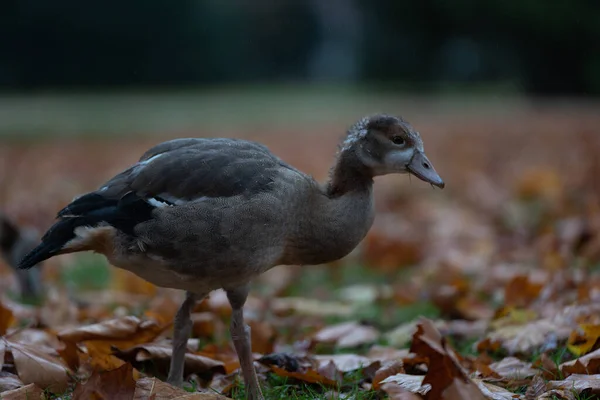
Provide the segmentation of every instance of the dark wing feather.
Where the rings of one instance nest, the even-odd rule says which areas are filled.
[[[144,198],[154,198],[177,204],[178,201],[188,201],[202,197],[228,197],[240,195],[249,195],[268,190],[280,168],[292,168],[273,155],[265,146],[253,142],[234,139],[196,139],[178,139],[162,143],[148,150],[141,158],[139,162],[111,179],[99,190],[80,197],[60,212],[59,216],[72,214],[79,215],[94,208],[96,203],[102,204],[99,198],[116,201],[130,191]]]

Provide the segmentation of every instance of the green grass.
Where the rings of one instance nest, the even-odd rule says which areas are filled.
[[[68,287],[77,291],[94,290],[100,290],[105,289],[109,286],[111,278],[111,268],[108,264],[103,256],[90,253],[79,253],[74,262],[61,270],[61,283]]]
[[[270,400],[302,400],[325,399],[332,399],[326,393],[333,391],[340,391],[317,384],[312,384],[300,383],[296,380],[269,374],[266,384],[262,384],[262,390],[265,397]],[[351,374],[346,378],[342,384],[341,391],[346,398],[357,400],[374,400],[379,399],[378,393],[371,391],[366,391],[360,387],[360,381],[352,379],[356,376]],[[245,400],[246,397],[244,385],[238,382],[232,391],[230,397],[236,400]]]

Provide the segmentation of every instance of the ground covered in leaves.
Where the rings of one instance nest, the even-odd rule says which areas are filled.
[[[410,119],[422,134],[428,155],[447,184],[445,191],[433,190],[413,177],[384,177],[376,181],[378,217],[369,235],[354,253],[333,265],[309,267],[277,267],[256,281],[246,307],[257,367],[267,399],[592,399],[600,397],[600,231],[600,115],[584,107],[532,105],[523,110],[489,117],[470,113]],[[2,268],[0,312],[0,388],[2,399],[49,398],[72,399],[244,399],[237,361],[227,330],[230,312],[224,293],[218,291],[196,306],[186,362],[187,385],[183,390],[164,384],[170,355],[171,322],[184,294],[154,287],[127,273],[107,266],[102,258],[86,254],[63,256],[43,264],[44,298],[37,301],[16,296],[13,272],[7,265]],[[181,132],[150,138],[11,141],[0,146],[0,205],[4,213],[24,227],[48,228],[56,211],[77,194],[92,189],[136,159],[150,145]],[[317,177],[324,178],[344,125],[332,124],[308,131],[294,126],[282,132],[233,130],[226,135],[262,140],[286,160]],[[185,132],[189,135],[225,135],[216,131]]]

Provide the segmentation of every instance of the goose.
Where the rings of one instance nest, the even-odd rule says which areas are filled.
[[[327,183],[321,184],[271,153],[264,145],[247,140],[224,138],[188,138],[171,140],[152,147],[133,165],[106,182],[97,190],[80,196],[58,212],[56,222],[44,235],[40,244],[21,261],[19,268],[27,269],[53,256],[82,251],[93,251],[104,255],[112,265],[125,269],[158,286],[183,290],[186,296],[174,319],[171,361],[167,382],[180,387],[183,383],[185,351],[192,325],[190,315],[194,304],[216,289],[224,289],[232,309],[230,332],[239,360],[249,399],[264,399],[253,363],[249,328],[244,322],[243,309],[252,279],[277,265],[316,265],[340,259],[352,251],[366,235],[374,220],[373,177],[392,173],[409,174],[442,189],[445,184],[425,154],[421,136],[405,119],[385,114],[377,114],[362,118],[351,126],[342,140]]]

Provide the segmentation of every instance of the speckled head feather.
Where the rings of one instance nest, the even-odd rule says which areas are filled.
[[[340,145],[339,152],[343,152],[353,147],[356,143],[365,138],[371,129],[376,129],[381,131],[385,131],[394,125],[401,126],[408,137],[415,143],[417,148],[422,148],[423,144],[419,134],[412,127],[409,123],[402,118],[385,114],[376,114],[364,117],[350,127],[345,138]]]

